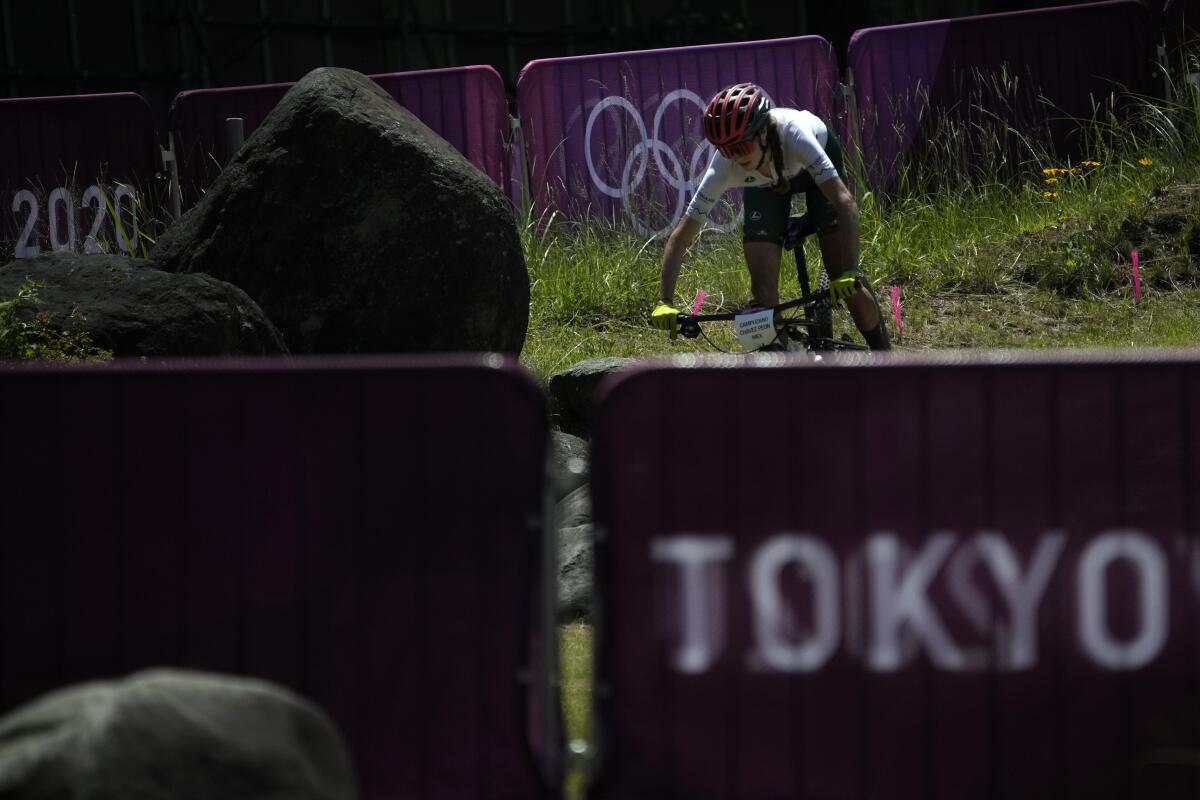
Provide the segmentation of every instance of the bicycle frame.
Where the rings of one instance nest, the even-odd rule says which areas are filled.
[[[831,306],[828,291],[823,290],[818,292],[810,292],[807,299],[793,299],[768,308],[780,322],[777,328],[787,331],[788,339],[802,345],[806,352],[819,352],[851,350],[856,351],[867,350],[866,346],[844,340],[813,336],[811,329],[819,325],[814,312]],[[701,324],[712,322],[733,322],[742,312],[723,312],[710,314],[698,314],[680,313],[677,317],[680,335],[686,338],[695,338],[702,335]],[[806,316],[784,316],[781,312],[801,310]],[[778,342],[777,336],[770,344]]]
[[[814,336],[811,329],[827,325],[833,306],[827,290],[811,291],[803,242],[817,230],[815,225],[806,214],[790,216],[783,248],[793,252],[801,298],[784,302],[770,307],[774,317],[783,323],[776,328],[786,330],[789,339],[801,343],[806,351],[813,352],[844,350],[868,350],[866,346],[832,337],[832,329],[827,327],[826,336]],[[694,314],[680,313],[677,318],[680,334],[686,338],[695,338],[702,335],[700,324],[710,322],[731,322],[740,314],[731,312],[713,314]],[[799,309],[804,317],[782,317],[780,312]],[[854,287],[862,286],[856,278]],[[778,336],[770,344],[778,342]]]
[[[732,321],[743,312],[725,312],[710,314],[696,314],[680,313],[677,318],[680,325],[680,333],[687,338],[695,338],[699,333],[699,323]],[[828,302],[828,292],[822,292],[805,299],[798,299],[787,301],[771,307],[765,307],[757,310],[770,310],[776,313],[797,308],[809,309],[814,308],[823,301]],[[816,323],[806,319],[788,319],[787,323],[808,327]],[[685,331],[685,325],[688,331],[695,331],[690,333]]]

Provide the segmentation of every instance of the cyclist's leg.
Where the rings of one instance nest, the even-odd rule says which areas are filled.
[[[853,252],[853,243],[846,238],[855,234],[851,231],[834,230],[818,234],[823,262],[831,281],[847,271],[854,271],[858,276],[861,284],[859,289],[847,299],[846,304],[858,330],[872,350],[890,350],[890,342],[885,321],[869,281],[856,265],[847,264],[844,260],[846,252]]]
[[[790,206],[790,195],[763,188],[747,188],[744,193],[743,249],[751,281],[751,291],[756,302],[764,306],[775,305],[779,303],[779,277],[782,248]]]
[[[884,318],[869,282],[854,255],[859,249],[859,243],[852,240],[859,235],[858,231],[840,228],[833,206],[819,188],[814,185],[805,192],[808,211],[815,221],[823,264],[831,281],[848,272],[855,272],[862,286],[845,302],[857,328],[870,347],[877,350],[890,350],[890,343]],[[826,151],[840,176],[845,180],[841,147],[833,132],[829,130]]]
[[[861,282],[861,288],[848,298],[847,305],[860,331],[873,329],[878,323],[879,311],[868,281],[851,255],[855,250],[855,244],[851,239],[857,234],[853,231],[840,229],[834,217],[831,224],[819,230],[818,239],[824,266],[831,281],[838,278],[846,272],[854,272]],[[826,200],[822,194],[821,199]]]

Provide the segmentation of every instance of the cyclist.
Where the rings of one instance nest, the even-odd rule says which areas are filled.
[[[720,90],[710,101],[703,116],[703,134],[716,149],[705,174],[686,211],[668,238],[663,253],[659,301],[650,314],[653,326],[675,333],[677,322],[673,296],[683,258],[719,197],[730,188],[744,187],[743,248],[755,303],[764,306],[778,305],[780,264],[793,194],[805,194],[809,218],[815,222],[823,262],[830,279],[832,300],[845,302],[865,342],[874,350],[891,350],[884,316],[859,269],[859,210],[845,183],[841,148],[833,131],[819,118],[806,110],[775,108],[759,85],[742,83]]]

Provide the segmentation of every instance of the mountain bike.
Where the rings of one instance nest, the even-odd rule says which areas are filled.
[[[825,270],[821,269],[816,291],[810,290],[807,263],[803,245],[806,238],[817,230],[807,213],[790,217],[783,249],[793,251],[801,297],[770,307],[753,307],[737,312],[706,314],[680,313],[677,318],[680,334],[686,338],[702,337],[715,349],[726,353],[703,332],[701,325],[712,322],[733,322],[744,352],[769,351],[807,352],[866,351],[868,346],[853,341],[845,334],[840,338],[834,338],[832,328],[833,304],[829,295],[829,279]],[[861,282],[856,279],[855,288],[860,288]]]

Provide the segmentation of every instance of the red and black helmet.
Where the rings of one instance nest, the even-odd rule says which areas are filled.
[[[703,116],[703,131],[707,140],[714,145],[723,156],[729,157],[747,152],[749,148],[748,143],[766,125],[772,104],[763,89],[755,84],[741,83],[722,89],[710,101]]]

